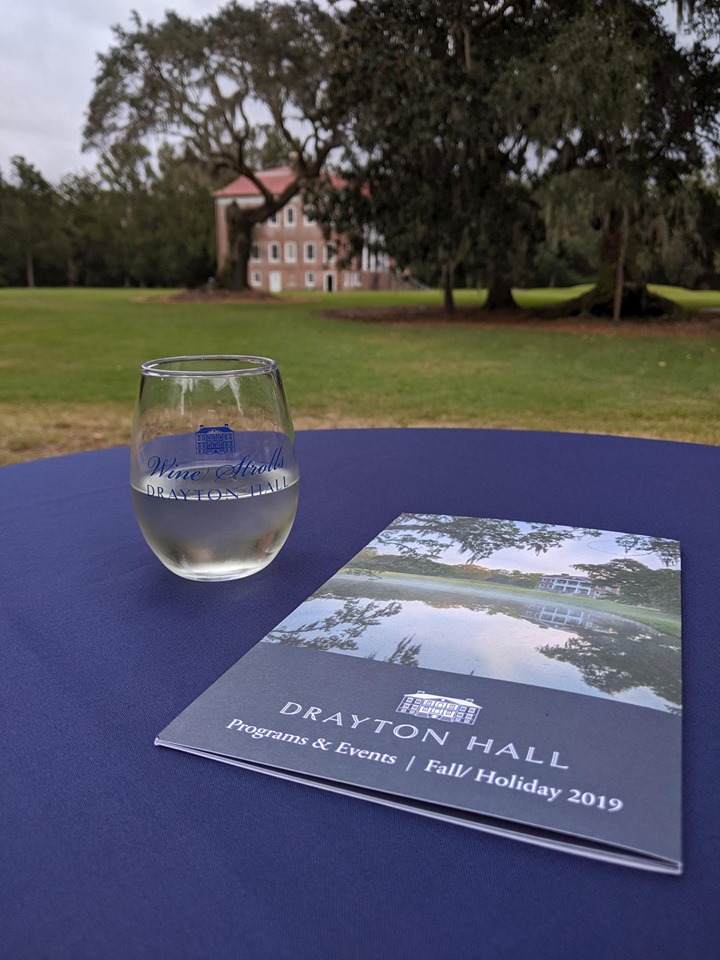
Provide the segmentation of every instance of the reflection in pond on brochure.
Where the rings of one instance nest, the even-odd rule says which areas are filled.
[[[470,587],[405,576],[379,578],[341,573],[267,635],[266,641],[398,664],[506,680],[595,696],[679,714],[681,701],[680,670],[680,637],[624,616],[621,604],[616,614],[584,605],[571,606],[549,593],[519,596],[496,588]]]

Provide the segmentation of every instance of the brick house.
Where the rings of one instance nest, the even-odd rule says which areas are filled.
[[[248,281],[251,288],[275,293],[296,290],[314,290],[328,292],[343,290],[384,290],[395,289],[403,285],[385,256],[371,254],[366,250],[347,267],[338,265],[343,253],[343,238],[336,237],[326,240],[321,227],[303,213],[302,195],[298,194],[274,215],[254,228],[252,250],[248,270]],[[263,197],[255,184],[244,175],[214,193],[217,246],[218,272],[223,268],[228,251],[228,234],[226,210],[233,202],[242,207],[260,205]],[[275,195],[280,194],[295,176],[288,166],[260,171],[258,178]]]

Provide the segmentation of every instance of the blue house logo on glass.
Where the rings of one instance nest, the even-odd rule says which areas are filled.
[[[214,455],[231,453],[235,452],[235,444],[234,433],[227,423],[223,426],[212,426],[206,427],[202,424],[196,432],[196,454],[201,455]]]
[[[421,690],[416,693],[405,695],[395,712],[408,714],[429,719],[455,723],[474,724],[481,708],[470,699],[466,700],[429,694]]]

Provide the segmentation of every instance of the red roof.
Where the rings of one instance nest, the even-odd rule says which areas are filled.
[[[278,195],[291,183],[295,176],[290,167],[285,166],[261,171],[257,174],[258,178],[274,195]],[[224,187],[214,193],[213,197],[238,197],[261,196],[261,192],[253,182],[247,176],[240,176]]]
[[[296,177],[295,172],[287,166],[258,171],[257,177],[270,192],[277,197]],[[257,187],[248,177],[243,175],[237,178],[224,187],[214,192],[213,196],[217,198],[222,197],[257,197],[262,196],[261,192]],[[334,188],[343,186],[343,180],[331,174],[330,179]]]

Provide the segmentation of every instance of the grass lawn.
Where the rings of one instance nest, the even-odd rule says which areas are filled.
[[[594,333],[443,323],[414,326],[385,326],[330,319],[317,314],[323,307],[439,304],[440,293],[300,295],[263,303],[175,303],[158,300],[153,292],[117,290],[4,290],[0,299],[0,464],[127,442],[140,361],[155,357],[209,352],[258,354],[278,359],[297,426],[465,426],[591,432],[720,443],[720,335],[651,336],[640,326],[628,332]],[[581,288],[518,292],[519,303],[530,308],[576,294]],[[720,306],[720,292],[661,291],[689,307]],[[478,293],[463,290],[457,299],[462,303],[481,303]]]

